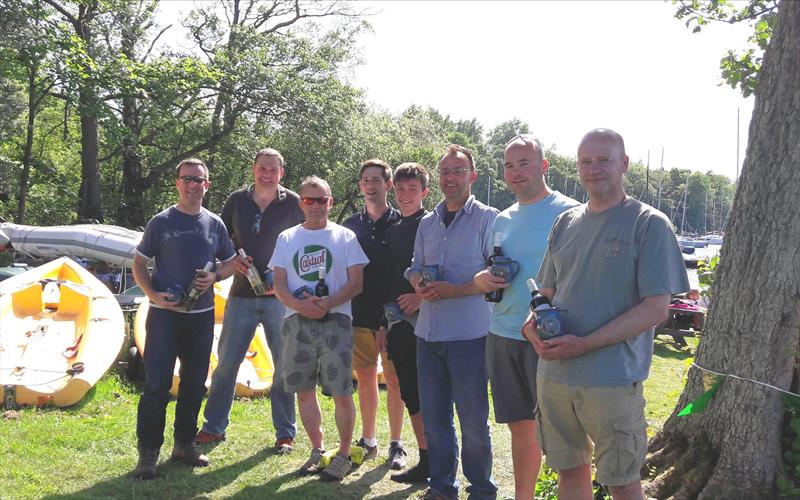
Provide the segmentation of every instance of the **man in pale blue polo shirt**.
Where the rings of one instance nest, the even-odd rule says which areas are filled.
[[[473,281],[474,275],[484,268],[491,249],[491,230],[498,211],[479,202],[471,193],[471,185],[478,179],[471,150],[451,144],[439,161],[439,183],[445,198],[435,209],[421,220],[417,231],[412,262],[405,275],[422,299],[416,326],[418,371],[421,406],[430,462],[430,489],[425,498],[438,499],[457,498],[459,485],[457,475],[459,449],[454,426],[453,403],[458,413],[462,437],[461,456],[464,474],[471,484],[467,489],[471,498],[494,499],[498,490],[491,474],[492,463],[485,350],[491,312],[490,307]],[[427,275],[435,268],[440,276]]]
[[[548,234],[557,216],[579,203],[546,186],[545,175],[549,166],[540,143],[532,134],[522,134],[514,137],[507,143],[504,154],[504,181],[517,198],[517,202],[499,214],[495,221],[493,235],[500,236],[502,253],[519,264],[519,273],[510,281],[492,274],[489,267],[475,275],[475,284],[486,294],[504,288],[502,300],[495,305],[486,349],[487,365],[491,386],[495,418],[497,422],[508,424],[511,434],[515,492],[515,498],[533,498],[542,456],[536,434],[535,413],[538,401],[536,390],[536,377],[538,357],[532,346],[520,333],[529,311],[530,294],[526,286],[526,279],[536,275],[547,247]]]

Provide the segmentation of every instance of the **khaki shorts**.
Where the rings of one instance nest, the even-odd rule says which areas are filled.
[[[537,392],[540,406],[537,415],[539,440],[548,465],[556,470],[567,470],[591,463],[593,447],[597,469],[596,480],[608,486],[622,486],[641,480],[640,471],[645,462],[647,445],[646,422],[644,415],[644,401],[641,382],[623,386],[605,387],[573,386],[545,379],[539,374],[537,378]]]
[[[354,370],[373,367],[377,367],[379,354],[384,372],[394,373],[394,366],[388,357],[388,353],[385,351],[379,353],[375,335],[375,331],[371,329],[362,327],[353,327],[353,340],[352,366]]]

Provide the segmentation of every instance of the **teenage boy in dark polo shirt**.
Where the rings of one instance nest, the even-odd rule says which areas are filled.
[[[382,326],[377,335],[378,344],[381,351],[388,351],[399,381],[401,397],[408,411],[419,449],[419,463],[407,470],[391,476],[392,481],[404,483],[426,483],[429,476],[428,452],[421,412],[417,376],[416,339],[414,329],[421,299],[404,276],[405,270],[411,265],[417,228],[426,211],[422,207],[422,202],[427,195],[429,177],[425,167],[416,163],[403,163],[395,169],[393,180],[396,201],[401,211],[402,217],[398,222],[387,229],[386,240],[388,251],[385,275],[387,279],[386,285],[389,291],[389,302],[395,302],[402,310],[402,319],[386,319],[387,327]]]
[[[202,444],[224,440],[235,388],[236,376],[259,323],[263,325],[275,367],[271,397],[272,421],[276,435],[275,449],[280,454],[291,453],[296,430],[294,395],[286,392],[279,382],[280,378],[282,343],[281,336],[285,308],[272,291],[266,295],[256,296],[246,277],[248,267],[253,265],[262,277],[272,254],[277,237],[281,232],[302,222],[304,217],[299,207],[299,196],[279,184],[285,172],[283,156],[275,149],[262,149],[257,154],[252,168],[254,183],[249,187],[233,192],[224,203],[222,218],[237,249],[244,249],[248,258],[237,257],[234,264],[235,275],[226,306],[223,327],[218,346],[219,363],[212,375],[212,382],[204,413],[206,421],[195,440]]]
[[[363,292],[352,300],[354,344],[352,364],[357,376],[362,429],[362,437],[356,444],[365,449],[365,458],[373,458],[377,455],[376,422],[378,399],[377,365],[379,353],[375,336],[383,318],[383,304],[389,301],[385,284],[389,278],[384,275],[386,257],[388,251],[385,240],[386,229],[400,219],[400,213],[388,204],[387,197],[392,187],[392,169],[384,160],[372,159],[362,163],[359,175],[359,187],[365,199],[365,208],[347,219],[343,225],[355,233],[362,248],[371,262],[364,268],[364,283]],[[384,377],[387,385],[387,406],[391,441],[389,451],[390,469],[402,469],[406,462],[406,453],[401,442],[403,407],[397,376],[391,363],[386,355],[381,353]]]

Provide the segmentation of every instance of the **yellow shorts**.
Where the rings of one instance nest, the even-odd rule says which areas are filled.
[[[385,351],[379,353],[374,330],[362,327],[353,327],[353,344],[352,367],[355,370],[373,367],[377,367],[379,354],[384,372],[394,372],[394,367],[392,363],[388,358],[388,353]]]
[[[546,379],[539,374],[537,378],[538,409],[537,417],[539,440],[548,465],[556,470],[567,470],[591,463],[593,448],[597,470],[596,480],[608,486],[622,486],[641,480],[640,471],[645,462],[647,446],[646,423],[644,412],[644,401],[641,382],[619,386],[574,386]]]

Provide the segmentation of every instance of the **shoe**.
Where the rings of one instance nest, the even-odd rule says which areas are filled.
[[[341,481],[350,470],[352,465],[350,459],[337,454],[330,463],[320,474],[320,480],[328,482],[337,481]]]
[[[430,475],[430,469],[427,449],[419,449],[419,460],[418,464],[402,473],[392,475],[390,479],[396,482],[410,484],[417,484],[426,483]]]
[[[316,474],[320,471],[320,464],[322,456],[325,451],[318,448],[312,448],[311,454],[309,458],[301,467],[298,471],[298,476],[306,476]]]
[[[145,449],[139,448],[139,457],[137,465],[133,472],[134,478],[141,480],[147,480],[154,479],[157,474],[157,463],[160,451],[159,449]]]
[[[191,466],[204,467],[209,465],[209,458],[198,450],[196,443],[192,441],[186,444],[176,443],[175,442],[171,456],[171,460],[179,461]]]
[[[200,445],[204,445],[210,443],[223,441],[226,439],[225,434],[218,435],[206,432],[201,430],[196,436],[194,441]]]
[[[377,446],[370,446],[366,444],[363,437],[356,442],[356,445],[364,450],[364,460],[372,459],[376,457],[378,451]]]
[[[407,459],[406,461],[407,453],[402,444],[396,442],[392,442],[389,449],[388,458],[389,468],[392,470],[400,470],[406,467]]]
[[[432,488],[429,488],[423,497],[422,496],[423,500],[452,500],[457,497],[450,497],[437,491]]]
[[[274,448],[277,454],[282,455],[290,454],[293,450],[293,438],[289,437],[277,438]]]

